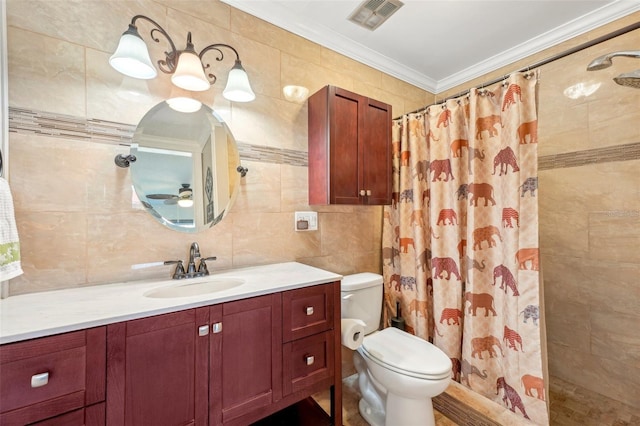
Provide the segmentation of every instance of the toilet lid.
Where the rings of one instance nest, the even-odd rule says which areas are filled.
[[[393,327],[390,327],[372,334],[365,337],[361,346],[365,353],[374,361],[392,370],[408,376],[433,380],[448,377],[451,373],[451,361],[444,352],[432,344],[422,339]]]

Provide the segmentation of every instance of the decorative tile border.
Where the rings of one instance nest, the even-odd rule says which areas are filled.
[[[129,145],[136,128],[134,125],[95,119],[86,119],[67,115],[9,107],[9,132],[25,134],[31,134],[62,138],[121,145]],[[640,160],[640,142],[627,144],[544,156],[539,156],[538,165],[539,170],[547,170],[574,167],[593,164],[633,160]],[[245,160],[307,167],[308,163],[308,153],[303,151],[255,145],[238,141],[239,157]]]
[[[545,170],[574,167],[592,164],[604,163],[621,161],[636,160],[640,159],[640,142],[627,144],[586,150],[543,156],[539,157],[538,162],[538,170]]]
[[[265,146],[252,145],[247,143],[237,142],[238,149],[241,159],[252,161],[301,166],[308,167],[308,152],[286,149],[282,149]]]
[[[9,107],[9,132],[67,139],[71,139],[119,145],[130,145],[137,126],[133,125],[94,119],[86,119],[67,115]],[[237,142],[240,158],[245,160],[308,167],[308,152],[255,145],[241,142]]]
[[[101,120],[81,118],[67,115],[10,107],[8,116],[9,126],[9,132],[25,134],[31,134],[68,139],[85,140],[85,141],[129,145],[137,126]]]

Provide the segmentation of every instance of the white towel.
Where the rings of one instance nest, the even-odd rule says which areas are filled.
[[[13,201],[8,182],[4,178],[0,177],[0,282],[11,279],[23,273],[21,266],[19,241],[17,229],[15,221]]]

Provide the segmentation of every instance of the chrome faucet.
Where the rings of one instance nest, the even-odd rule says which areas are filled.
[[[197,242],[193,242],[190,247],[190,253],[186,272],[181,260],[164,261],[164,265],[176,264],[176,268],[171,278],[175,279],[194,278],[209,275],[209,271],[205,261],[216,260],[216,256],[204,258],[201,258],[199,246]],[[200,260],[197,269],[196,266],[196,259]]]

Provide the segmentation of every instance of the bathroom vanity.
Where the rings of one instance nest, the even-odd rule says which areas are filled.
[[[291,262],[222,272],[190,280],[148,281],[112,284],[11,297],[0,301],[0,423],[4,425],[34,423],[46,425],[142,425],[249,425],[296,404],[306,411],[323,412],[308,399],[312,394],[331,388],[331,418],[325,415],[320,424],[341,424],[340,295],[340,275]],[[181,296],[183,285],[186,293],[201,288],[202,294]],[[220,291],[206,286],[209,281],[222,286]],[[236,283],[225,289],[227,282]]]

